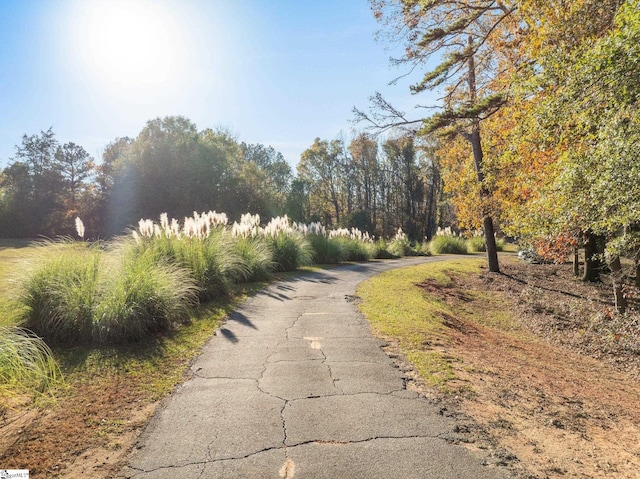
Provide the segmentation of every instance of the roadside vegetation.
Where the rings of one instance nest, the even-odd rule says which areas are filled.
[[[2,292],[3,323],[7,329],[2,350],[9,355],[14,343],[25,350],[25,357],[3,367],[2,411],[11,406],[9,400],[29,387],[35,398],[50,386],[62,384],[62,377],[54,358],[67,357],[66,350],[76,348],[129,347],[129,343],[169,337],[175,332],[189,331],[196,317],[211,304],[218,304],[223,310],[238,298],[238,292],[272,278],[277,274],[320,263],[326,264],[438,253],[467,253],[469,240],[445,232],[436,236],[432,242],[412,243],[400,228],[390,240],[375,240],[356,228],[328,230],[319,223],[303,224],[292,222],[286,217],[273,218],[263,226],[258,215],[245,214],[231,226],[225,213],[207,212],[194,215],[180,222],[163,213],[158,222],[143,218],[128,235],[106,242],[90,242],[83,239],[85,231],[81,219],[76,220],[77,240],[68,237],[42,241],[26,247],[26,243],[9,243],[1,250],[7,265],[2,272],[7,281]],[[443,248],[443,244],[461,245],[458,249]],[[25,379],[31,367],[33,380]],[[62,359],[61,368],[66,372],[68,368]],[[213,326],[205,329],[211,335]],[[54,354],[47,345],[54,347]]]
[[[76,220],[77,240],[69,237],[34,242],[8,241],[1,242],[0,298],[2,338],[0,345],[0,419],[3,425],[3,438],[0,442],[0,457],[9,467],[30,468],[35,477],[54,477],[82,453],[91,458],[91,451],[118,445],[118,437],[141,425],[130,418],[170,392],[182,380],[188,364],[214,332],[222,319],[247,295],[261,288],[267,281],[314,264],[332,264],[426,253],[423,245],[411,245],[401,231],[390,241],[374,240],[356,228],[327,230],[318,223],[300,224],[281,216],[261,225],[259,215],[243,215],[240,221],[230,224],[223,213],[199,213],[181,222],[163,215],[156,221],[143,219],[128,235],[101,242],[85,241],[83,223]],[[36,442],[20,435],[22,421],[38,416],[29,429]],[[51,429],[68,438],[63,441],[44,438]],[[403,243],[398,255],[385,247]],[[105,467],[112,467],[118,457],[116,453]],[[94,423],[96,413],[103,419]]]
[[[17,336],[23,343],[31,341],[43,357],[41,362],[54,364],[49,350],[41,338],[58,347],[72,347],[98,345],[115,345],[141,340],[172,330],[182,330],[191,323],[199,305],[207,305],[210,301],[232,302],[240,286],[270,279],[275,273],[290,271],[316,263],[334,264],[342,262],[430,254],[434,243],[412,244],[400,228],[390,240],[374,240],[356,228],[327,231],[319,222],[306,225],[292,222],[286,217],[274,218],[262,227],[259,215],[244,214],[240,221],[229,225],[226,214],[211,212],[188,217],[181,223],[162,214],[158,222],[143,219],[129,235],[106,242],[83,241],[84,226],[80,220],[76,221],[78,240],[69,238],[41,241],[30,247],[24,242],[7,243],[2,250],[4,261],[3,277],[12,279],[2,291],[3,325],[27,328]],[[7,396],[10,385],[27,384],[17,379],[18,369],[6,369],[5,374],[16,374],[16,379],[6,379],[3,396]],[[43,371],[35,368],[33,377],[41,377]],[[61,376],[50,368],[51,379]]]
[[[437,400],[442,410],[461,418],[464,437],[459,440],[480,446],[487,437],[502,451],[500,460],[511,467],[516,477],[604,477],[635,478],[640,464],[636,450],[628,446],[638,438],[640,357],[639,315],[636,307],[624,314],[617,313],[609,293],[612,279],[603,274],[603,283],[585,283],[571,275],[572,264],[531,263],[504,254],[501,258],[504,274],[488,273],[485,262],[473,257],[387,271],[359,285],[360,308],[369,320],[376,334],[387,341],[389,353],[421,392]]]
[[[180,222],[163,215],[158,222],[143,220],[127,236],[104,242],[64,239],[31,244],[24,242],[1,243],[2,275],[0,303],[3,313],[3,343],[0,348],[14,360],[3,362],[2,410],[3,432],[0,448],[2,460],[15,459],[10,467],[30,467],[35,477],[54,477],[70,465],[95,471],[88,464],[107,449],[115,449],[100,473],[107,478],[126,454],[126,437],[133,437],[152,412],[149,406],[172,391],[183,380],[188,364],[242,297],[263,287],[264,282],[323,260],[326,264],[438,252],[435,240],[465,245],[457,251],[466,254],[477,249],[471,240],[444,231],[431,242],[411,243],[400,229],[393,238],[375,240],[356,229],[325,230],[319,223],[304,225],[279,217],[263,225],[257,216],[246,215],[230,226],[224,215],[204,212]],[[470,256],[462,260],[388,272],[361,286],[362,308],[379,334],[387,338],[413,366],[425,383],[447,395],[473,398],[478,387],[469,377],[477,367],[456,348],[461,335],[483,328],[511,335],[517,339],[527,338],[536,331],[518,320],[508,296],[495,294],[485,287],[461,288],[462,278],[482,278],[484,262]],[[633,339],[621,334],[634,328],[611,330],[612,323],[603,320],[616,314],[610,308],[581,335],[593,343],[593,337],[609,337],[609,347],[633,344]],[[28,421],[31,441],[21,436],[23,421]],[[521,293],[520,298],[538,298],[540,289]],[[63,441],[48,439],[53,429],[68,438]]]
[[[447,333],[447,319],[456,314],[447,303],[436,297],[425,294],[419,285],[429,280],[443,287],[450,287],[452,280],[450,274],[477,274],[480,270],[481,260],[457,262],[445,262],[393,270],[381,274],[359,286],[358,295],[363,299],[360,308],[380,336],[397,341],[399,349],[415,367],[428,384],[446,392],[451,391],[450,382],[456,378],[451,364],[452,358],[447,355],[445,347],[449,340]]]

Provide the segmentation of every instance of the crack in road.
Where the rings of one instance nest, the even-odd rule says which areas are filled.
[[[435,435],[418,434],[406,435],[378,435],[362,439],[346,440],[322,440],[316,439],[301,441],[291,444],[286,444],[283,440],[283,445],[265,448],[246,454],[240,456],[220,458],[213,458],[200,461],[193,461],[177,465],[168,465],[150,469],[143,469],[130,466],[128,468],[137,472],[136,474],[125,476],[132,479],[141,474],[147,474],[163,470],[169,470],[180,469],[195,466],[204,466],[200,474],[201,476],[204,472],[206,465],[224,462],[240,461],[265,453],[273,451],[284,451],[285,459],[289,459],[289,451],[295,448],[308,445],[327,445],[344,446],[367,443],[380,440],[430,439],[439,439],[445,442],[450,442],[447,438],[443,436],[447,433],[442,433]]]

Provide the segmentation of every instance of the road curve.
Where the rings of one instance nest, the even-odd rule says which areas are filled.
[[[453,420],[439,414],[438,409],[423,397],[406,389],[403,376],[381,349],[381,342],[373,337],[368,323],[358,311],[353,300],[357,284],[372,275],[393,268],[436,260],[440,258],[417,258],[412,259],[356,264],[300,276],[273,284],[257,295],[246,300],[221,327],[192,366],[193,376],[163,402],[140,437],[129,464],[118,477],[142,479],[177,478],[227,479],[270,478],[348,479],[413,478],[462,479],[505,478],[509,476],[504,468],[485,466],[486,458],[480,451],[473,451],[448,442],[455,425]]]

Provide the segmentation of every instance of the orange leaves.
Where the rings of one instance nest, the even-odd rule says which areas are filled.
[[[569,232],[563,232],[555,235],[539,238],[534,241],[534,245],[536,250],[543,258],[559,263],[565,262],[578,246],[579,242],[576,234]]]
[[[450,194],[451,201],[454,207],[459,224],[464,229],[473,230],[481,228],[483,217],[492,209],[487,201],[483,201],[480,194],[480,187],[474,165],[469,143],[463,138],[459,136],[449,140],[438,149],[436,153],[439,158],[446,192]]]

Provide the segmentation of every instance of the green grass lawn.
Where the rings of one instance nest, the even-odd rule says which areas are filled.
[[[498,298],[481,291],[462,291],[469,300],[480,300],[487,308],[481,311],[471,305],[465,307],[465,301],[456,301],[455,308],[439,294],[429,294],[429,290],[419,286],[426,281],[433,282],[431,288],[446,287],[452,284],[452,276],[478,274],[485,263],[485,259],[467,258],[396,269],[378,275],[359,285],[357,293],[362,299],[360,309],[380,336],[393,339],[398,343],[402,353],[428,384],[446,392],[450,392],[449,383],[456,379],[453,364],[457,360],[446,353],[446,347],[450,341],[450,330],[446,326],[447,318],[455,317],[476,322],[485,326],[503,329],[515,329],[514,319]]]

